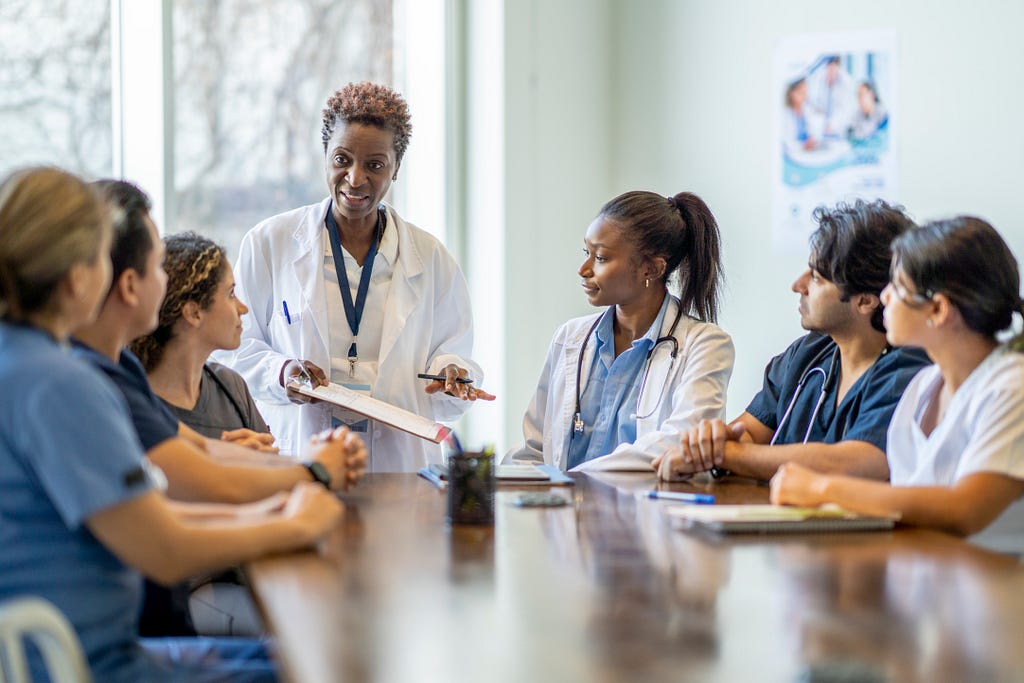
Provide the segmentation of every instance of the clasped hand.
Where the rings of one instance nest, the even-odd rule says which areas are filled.
[[[704,420],[682,433],[679,444],[671,448],[651,463],[663,481],[680,481],[700,472],[723,466],[725,459],[726,443],[739,441],[746,430],[743,424],[738,422],[730,426],[720,419]]]

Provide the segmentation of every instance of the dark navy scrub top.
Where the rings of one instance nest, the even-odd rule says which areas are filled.
[[[908,383],[920,370],[931,362],[923,350],[915,347],[892,348],[881,356],[852,386],[840,405],[836,405],[838,377],[832,379],[813,425],[808,424],[820,395],[825,377],[829,372],[837,346],[828,335],[809,333],[789,346],[785,352],[771,360],[766,368],[763,387],[747,407],[746,412],[774,431],[778,431],[780,423],[793,398],[800,379],[807,373],[807,380],[799,392],[790,415],[784,422],[775,444],[802,443],[810,425],[808,442],[834,443],[843,440],[856,440],[868,442],[885,452],[887,429],[893,413]],[[820,368],[823,372],[809,372],[810,368]]]

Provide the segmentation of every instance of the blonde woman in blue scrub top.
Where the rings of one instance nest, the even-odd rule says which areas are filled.
[[[524,444],[505,457],[514,462],[543,462],[567,470],[653,470],[652,461],[678,440],[680,433],[704,419],[722,416],[735,353],[730,336],[715,325],[722,275],[718,226],[709,208],[698,196],[686,192],[667,197],[650,192],[636,191],[623,194],[606,203],[583,237],[585,259],[578,272],[589,304],[605,309],[599,313],[568,321],[554,334],[535,394],[523,420]],[[670,285],[678,280],[679,296],[671,294]]]

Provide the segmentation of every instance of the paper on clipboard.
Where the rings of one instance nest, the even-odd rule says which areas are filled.
[[[440,443],[449,435],[450,429],[446,426],[409,411],[377,399],[364,395],[335,383],[311,388],[307,383],[292,381],[287,387],[300,394],[336,405],[435,443]]]

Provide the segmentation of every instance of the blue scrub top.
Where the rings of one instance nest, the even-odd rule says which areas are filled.
[[[825,377],[829,372],[837,346],[827,334],[811,333],[798,339],[782,354],[773,358],[766,367],[763,387],[747,407],[746,412],[775,432],[792,401],[792,412],[784,422],[775,444],[802,443],[810,427],[808,442],[833,443],[844,440],[858,440],[868,442],[885,452],[887,429],[893,413],[907,385],[920,370],[931,363],[924,351],[915,347],[894,348],[883,354],[857,381],[837,407],[838,378],[834,378],[826,393],[813,425],[808,424],[820,396]],[[807,380],[797,393],[797,384],[806,373]],[[820,372],[809,370],[820,367]]]
[[[96,681],[158,681],[136,639],[136,621],[141,599],[141,577],[97,541],[85,524],[96,512],[125,502],[153,488],[144,470],[142,449],[131,424],[123,397],[99,371],[75,358],[46,333],[31,327],[0,322],[0,415],[0,601],[22,595],[37,595],[51,601],[65,614],[79,636]],[[34,655],[31,663],[36,672],[41,664]]]
[[[636,409],[640,385],[649,352],[655,344],[663,325],[670,297],[666,294],[658,315],[644,336],[633,341],[631,346],[616,357],[613,326],[616,308],[612,306],[605,311],[595,329],[593,342],[595,350],[593,362],[580,398],[581,417],[584,422],[583,434],[570,433],[567,463],[567,470],[587,461],[609,454],[621,443],[632,443],[636,441]]]
[[[112,362],[109,358],[80,342],[73,340],[74,355],[94,365],[111,379],[123,395],[128,404],[131,418],[143,447],[146,452],[166,440],[177,436],[179,432],[179,420],[152,391],[142,364],[134,354],[127,350],[122,351],[119,364]]]

